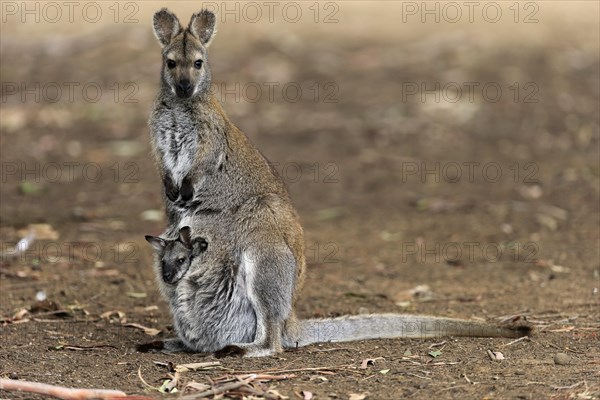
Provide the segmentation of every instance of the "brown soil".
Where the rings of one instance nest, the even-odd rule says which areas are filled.
[[[227,111],[287,180],[306,232],[308,276],[298,307],[301,318],[372,312],[403,312],[499,321],[512,316],[524,316],[538,328],[531,340],[446,338],[431,340],[386,340],[316,345],[264,359],[224,358],[221,366],[234,371],[286,369],[351,365],[326,372],[298,371],[292,379],[265,384],[292,399],[305,390],[319,398],[349,398],[351,393],[366,394],[368,399],[415,398],[600,398],[599,303],[600,272],[598,3],[584,2],[577,13],[567,2],[542,2],[537,24],[422,24],[416,19],[400,25],[399,5],[380,3],[359,6],[341,2],[338,23],[223,23],[211,50],[212,72]],[[138,368],[148,383],[160,387],[168,372],[152,361],[185,363],[215,360],[211,355],[138,353],[134,345],[172,335],[168,308],[158,292],[151,269],[152,250],[142,236],[163,230],[161,188],[151,157],[146,122],[158,81],[159,49],[152,36],[149,18],[153,9],[142,7],[138,24],[2,23],[2,74],[0,252],[5,253],[38,224],[36,239],[24,255],[0,260],[0,376],[74,387],[112,388],[158,398],[163,395],[147,389],[138,377]],[[59,317],[44,309],[11,318],[34,304],[39,291],[68,314]],[[228,372],[221,369],[183,373],[181,381],[205,382]],[[92,81],[104,89],[98,102],[88,101],[79,89]],[[10,82],[41,87],[36,95],[11,94]],[[295,102],[292,88],[285,97],[280,90],[289,81],[301,86],[302,96]],[[186,22],[194,7],[188,2],[172,6]],[[420,99],[422,81],[428,90],[440,82],[440,101],[431,93]],[[480,89],[491,82],[503,90],[497,102],[491,88],[486,98]],[[162,330],[154,338],[122,321]],[[80,82],[71,102],[64,82]],[[479,83],[471,102],[464,82]],[[279,82],[271,102],[265,82]],[[502,352],[504,360],[492,362],[486,350]],[[557,352],[570,356],[565,366],[554,362]],[[420,284],[430,288],[418,297],[409,291]],[[1,398],[33,398],[23,394],[0,392]],[[60,85],[64,91],[58,102],[50,85]],[[463,88],[462,98],[455,99],[452,81]],[[239,99],[225,91],[240,83]],[[262,97],[255,99],[252,82],[263,88]],[[365,369],[358,368],[366,358],[378,359]],[[123,316],[100,317],[110,311],[121,311]],[[429,353],[436,348],[442,353],[434,358]],[[508,14],[510,4],[499,2]]]

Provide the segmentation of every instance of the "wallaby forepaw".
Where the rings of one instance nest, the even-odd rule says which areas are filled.
[[[181,197],[181,199],[185,202],[187,202],[193,198],[194,190],[194,189],[191,177],[187,176],[183,179],[180,191]]]
[[[229,345],[216,352],[215,353],[215,357],[218,358],[228,357],[232,356],[236,356],[240,357],[246,355],[246,350],[238,346],[234,345]]]
[[[179,196],[179,192],[176,187],[172,186],[170,188],[166,186],[165,187],[165,193],[167,197],[171,202],[175,202],[178,198]]]

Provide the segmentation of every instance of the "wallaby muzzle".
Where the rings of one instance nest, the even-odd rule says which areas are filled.
[[[183,98],[190,98],[193,93],[193,87],[191,83],[188,79],[183,79],[181,80],[180,80],[176,87],[176,93],[178,97]]]

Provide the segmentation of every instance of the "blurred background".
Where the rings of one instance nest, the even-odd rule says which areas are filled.
[[[286,181],[305,227],[309,276],[299,308],[302,316],[401,310],[442,314],[496,316],[527,309],[586,314],[583,324],[596,320],[589,307],[597,302],[599,258],[599,96],[599,3],[590,1],[484,2],[338,1],[300,2],[172,2],[166,4],[184,23],[203,5],[219,14],[218,32],[209,50],[214,92],[231,118],[265,154]],[[157,303],[161,312],[139,312],[138,319],[148,324],[169,324],[169,318],[157,293],[150,266],[152,252],[142,235],[160,233],[164,227],[160,184],[150,153],[147,119],[159,84],[161,52],[152,32],[152,15],[165,1],[57,3],[3,1],[2,5],[0,154],[2,163],[0,236],[6,256],[23,237],[31,244],[25,255],[4,258],[1,264],[1,315],[9,315],[29,305],[37,292],[66,304],[85,303],[91,313],[117,307],[134,308]],[[461,304],[413,303],[402,293],[424,283],[434,295],[472,299]],[[145,298],[126,296],[128,292],[148,294]],[[332,291],[320,290],[324,282]]]

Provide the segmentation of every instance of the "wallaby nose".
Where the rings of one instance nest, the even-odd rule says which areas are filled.
[[[188,94],[192,90],[192,86],[189,80],[187,79],[183,79],[179,82],[178,87],[182,93]]]

